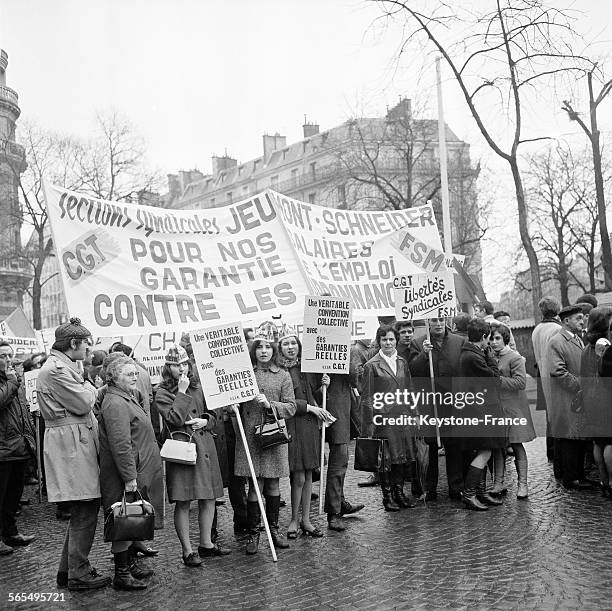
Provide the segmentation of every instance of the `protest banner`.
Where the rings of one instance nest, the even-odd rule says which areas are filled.
[[[394,279],[395,302],[395,313],[397,320],[410,320],[452,317],[457,314],[457,309],[453,274],[452,270],[444,272],[401,276]]]
[[[37,338],[33,338],[15,337],[7,335],[0,335],[0,340],[9,344],[12,348],[15,356],[23,357],[32,353],[39,352],[41,349]]]
[[[259,392],[241,323],[235,322],[227,324],[211,327],[191,332],[190,334],[194,357],[208,409],[214,409],[248,401],[255,397]]]
[[[302,323],[301,295],[326,293],[353,301],[355,321],[393,313],[393,277],[413,269],[396,270],[385,237],[405,227],[422,242],[440,250],[441,246],[432,205],[403,210],[379,211],[346,211],[311,205],[268,191],[226,207],[201,210],[172,210],[100,200],[45,184],[45,198],[69,311],[96,335],[139,334],[171,328],[175,330],[197,329],[221,320],[221,315],[232,320],[259,320],[280,314],[288,324]],[[372,332],[372,324],[353,325],[353,337],[364,337]]]

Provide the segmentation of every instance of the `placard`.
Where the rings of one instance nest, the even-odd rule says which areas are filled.
[[[23,380],[24,378],[25,395],[29,406],[30,412],[35,412],[39,410],[37,399],[37,380],[40,370],[38,369],[32,371],[24,372]]]
[[[327,296],[305,296],[304,323],[302,339],[302,355],[301,368],[302,372],[348,374],[350,363],[352,305],[350,300]]]
[[[457,306],[453,275],[452,270],[438,273],[406,275],[394,278],[395,306],[397,320],[423,320],[437,318],[453,317],[457,315]]]
[[[259,392],[242,327],[240,321],[190,332],[190,336],[195,360],[206,401],[208,409],[215,409],[233,404],[246,402],[256,396]]]

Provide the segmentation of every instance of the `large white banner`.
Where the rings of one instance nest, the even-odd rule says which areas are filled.
[[[217,324],[223,320],[262,321],[279,314],[290,324],[301,324],[303,295],[324,293],[351,300],[354,306],[353,337],[371,336],[372,327],[364,321],[394,313],[393,276],[423,271],[411,260],[394,249],[389,239],[402,228],[434,250],[442,249],[432,205],[397,211],[347,211],[315,206],[268,191],[230,206],[203,210],[172,210],[100,200],[45,184],[46,201],[69,311],[97,336],[136,335],[165,329],[190,330]]]

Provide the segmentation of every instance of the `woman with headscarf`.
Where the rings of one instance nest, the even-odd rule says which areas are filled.
[[[176,433],[181,433],[177,440],[190,439],[197,447],[196,465],[186,465],[166,462],[166,478],[168,497],[171,503],[175,503],[174,522],[177,534],[182,547],[182,556],[184,564],[189,567],[201,566],[203,558],[227,555],[231,552],[212,542],[211,536],[215,510],[215,499],[223,496],[223,484],[214,441],[211,432],[217,422],[215,412],[207,410],[201,386],[193,373],[189,356],[183,347],[176,344],[170,347],[162,373],[162,380],[155,396],[155,404],[164,422],[165,439]],[[197,555],[192,549],[189,533],[189,509],[192,500],[198,500],[199,543]]]

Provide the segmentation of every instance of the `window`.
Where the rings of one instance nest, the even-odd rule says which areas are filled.
[[[258,169],[259,164],[261,160],[262,159],[258,159],[253,162],[253,170],[255,173]]]
[[[299,169],[297,168],[291,170],[291,177],[292,185],[295,186],[297,185],[298,181]]]
[[[215,207],[215,198],[211,198],[210,203],[211,207]]]
[[[228,192],[227,195],[227,199],[229,203],[233,203],[233,194],[232,192]]]
[[[345,186],[346,185],[342,184],[337,187],[337,198],[339,203],[341,204],[345,204],[346,202],[346,191]]]
[[[310,204],[314,204],[315,202],[315,193],[310,193],[308,196],[308,201]]]
[[[310,162],[310,175],[312,180],[314,180],[316,177],[316,162],[312,162],[311,164]]]
[[[278,187],[279,177],[277,174],[276,176],[272,176],[270,180],[270,185],[272,188],[276,188]]]
[[[238,169],[238,173],[239,177],[241,175],[244,168],[244,166],[239,166]]]

